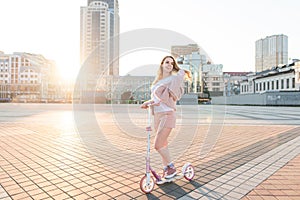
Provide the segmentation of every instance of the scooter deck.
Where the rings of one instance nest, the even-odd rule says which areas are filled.
[[[159,181],[156,181],[156,184],[159,185],[166,183],[169,183],[177,180],[183,178],[184,175],[181,173],[179,173],[174,176],[175,177],[169,178],[163,178]]]

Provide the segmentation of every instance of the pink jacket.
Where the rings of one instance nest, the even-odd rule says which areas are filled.
[[[162,84],[155,90],[154,95],[160,99],[160,101],[164,103],[168,106],[176,110],[176,101],[177,101],[181,98],[184,93],[184,89],[183,86],[185,71],[181,69],[182,70],[179,70],[177,74],[172,76],[170,81],[166,83]]]

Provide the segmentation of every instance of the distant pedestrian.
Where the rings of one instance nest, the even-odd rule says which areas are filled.
[[[183,84],[185,79],[191,80],[191,75],[190,71],[184,70],[179,68],[175,60],[172,56],[165,56],[162,60],[155,79],[151,87],[151,100],[144,102],[141,106],[141,108],[146,109],[151,103],[152,112],[154,115],[154,126],[156,133],[154,147],[158,152],[162,158],[163,170],[163,177],[168,178],[173,178],[176,174],[176,169],[174,163],[172,162],[170,154],[168,148],[168,138],[172,129],[175,128],[176,122],[176,117],[175,113],[176,109],[176,101],[180,99],[184,92]]]

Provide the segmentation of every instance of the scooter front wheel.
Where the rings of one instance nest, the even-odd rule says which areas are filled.
[[[153,177],[150,177],[150,180],[148,184],[147,181],[147,177],[146,175],[141,179],[140,184],[140,188],[143,192],[147,194],[147,193],[151,193],[151,192],[153,189],[155,185],[155,181],[154,181]]]
[[[194,167],[191,165],[187,165],[189,166],[185,169],[184,174],[184,178],[189,181],[192,180],[195,175]]]

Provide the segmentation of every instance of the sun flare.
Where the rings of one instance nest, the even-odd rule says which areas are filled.
[[[63,61],[57,61],[57,68],[59,76],[63,81],[75,81],[78,75],[79,69],[80,69],[80,65],[72,62],[67,63]]]

